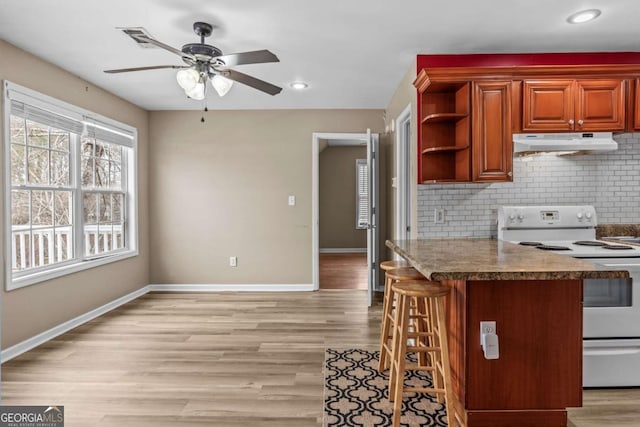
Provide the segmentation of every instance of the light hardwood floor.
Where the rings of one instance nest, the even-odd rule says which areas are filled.
[[[371,310],[366,308],[366,292],[358,290],[323,291],[316,292],[284,293],[151,293],[59,337],[3,365],[2,370],[3,404],[65,405],[66,427],[111,426],[225,426],[315,427],[321,424],[323,400],[323,379],[322,370],[325,347],[375,347],[378,341],[381,307],[378,299]],[[584,408],[571,411],[571,420],[576,427],[640,426],[640,389],[627,390],[586,391]]]

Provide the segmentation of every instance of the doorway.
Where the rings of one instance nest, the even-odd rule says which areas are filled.
[[[368,184],[366,170],[367,164],[367,150],[366,141],[320,139],[319,166],[319,289],[367,289],[367,225],[366,200]]]
[[[374,291],[377,286],[378,254],[377,215],[376,210],[378,202],[378,157],[379,136],[368,131],[365,133],[314,133],[312,141],[312,264],[314,290],[320,289],[320,255],[325,255],[324,259],[334,263],[337,269],[343,271],[350,271],[362,261],[356,252],[350,251],[352,259],[347,260],[342,257],[337,257],[335,251],[330,258],[327,253],[321,254],[320,233],[320,153],[328,147],[339,147],[362,146],[366,147],[366,162],[365,167],[360,169],[366,172],[366,185],[367,191],[366,212],[364,220],[355,213],[353,217],[353,228],[355,229],[359,221],[366,229],[366,264],[367,288],[370,302]],[[354,161],[353,167],[357,177],[357,165]],[[351,272],[358,278],[358,268]],[[350,280],[347,272],[346,280]]]

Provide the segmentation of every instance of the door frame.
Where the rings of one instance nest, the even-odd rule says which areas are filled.
[[[353,140],[355,145],[361,145],[355,142],[366,142],[368,138],[367,133],[336,133],[314,132],[312,135],[312,275],[313,291],[319,290],[319,194],[319,168],[320,140]],[[371,248],[367,246],[367,252],[368,256]],[[378,135],[373,133],[371,135]]]
[[[411,166],[410,162],[411,148],[411,136],[410,132],[412,115],[411,114],[411,103],[396,117],[396,153],[396,195],[395,199],[396,211],[396,220],[395,235],[396,239],[404,240],[410,238],[411,234],[411,222],[410,218],[411,212]],[[409,132],[406,131],[407,123],[409,127]],[[396,253],[396,258],[400,258]]]

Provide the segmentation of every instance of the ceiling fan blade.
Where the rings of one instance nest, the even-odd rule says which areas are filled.
[[[156,46],[178,55],[184,57],[188,58],[196,62],[196,57],[190,54],[185,53],[180,50],[149,37],[142,35],[135,35],[134,37],[141,41],[150,43]]]
[[[104,70],[105,73],[120,73],[136,71],[150,70],[159,69],[179,69],[190,68],[187,66],[165,65],[160,65],[156,66],[150,66],[138,67],[118,69]]]
[[[279,60],[277,56],[268,50],[258,50],[256,51],[244,52],[225,55],[218,56],[213,59],[224,61],[224,65],[230,67],[238,65],[262,63],[279,62]]]
[[[238,72],[233,70],[225,70],[219,72],[222,76],[246,85],[271,95],[279,94],[283,89],[265,81],[256,78],[243,73]]]

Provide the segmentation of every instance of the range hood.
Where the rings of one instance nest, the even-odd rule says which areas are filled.
[[[580,133],[556,133],[534,134],[513,134],[514,149],[514,153],[551,152],[604,152],[617,150],[618,144],[613,140],[611,132],[584,132]]]

